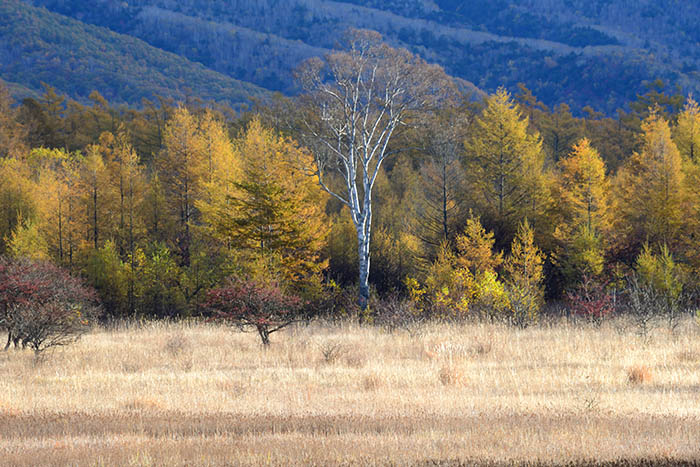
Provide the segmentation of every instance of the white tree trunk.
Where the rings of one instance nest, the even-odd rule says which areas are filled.
[[[364,211],[361,217],[358,214],[358,218],[363,220],[356,224],[358,238],[359,272],[359,296],[358,300],[360,308],[363,310],[367,309],[370,294],[369,289],[370,257],[371,233],[372,210],[371,209],[371,197],[369,193],[365,194]]]

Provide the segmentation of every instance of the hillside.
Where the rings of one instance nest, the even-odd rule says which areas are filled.
[[[25,97],[42,88],[42,81],[77,99],[86,99],[93,90],[97,90],[107,99],[116,103],[138,103],[142,98],[158,95],[183,99],[188,95],[238,105],[248,102],[250,96],[262,95],[265,91],[251,84],[241,82],[230,77],[213,71],[174,54],[157,49],[138,39],[115,33],[106,29],[80,22],[16,0],[4,0],[0,5],[0,78],[11,84],[10,88],[17,97]]]
[[[468,2],[452,0],[338,0],[184,0],[135,0],[127,3],[108,0],[85,2],[78,0],[32,0],[52,11],[138,38],[234,78],[251,82],[268,89],[294,93],[295,89],[291,71],[305,58],[322,53],[337,44],[347,27],[371,28],[382,32],[392,44],[406,47],[432,61],[443,65],[451,75],[470,81],[490,93],[502,84],[514,91],[518,82],[523,82],[548,106],[564,101],[579,110],[587,104],[611,114],[644,91],[644,83],[659,78],[687,92],[700,92],[700,78],[696,70],[700,62],[699,32],[693,19],[700,17],[700,6],[675,0],[629,2],[625,0],[610,0],[554,2],[547,0],[477,0]]]

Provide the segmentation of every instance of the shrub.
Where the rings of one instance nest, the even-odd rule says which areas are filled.
[[[607,290],[607,284],[598,282],[588,275],[584,275],[582,281],[576,289],[567,293],[568,300],[570,309],[573,314],[584,317],[597,324],[600,324],[602,320],[613,312],[615,303],[614,296],[611,292]]]
[[[342,344],[335,342],[330,342],[322,345],[320,347],[322,358],[323,363],[328,364],[335,364],[343,356],[347,353],[348,349]]]
[[[645,245],[637,260],[636,269],[641,283],[646,287],[652,289],[656,299],[655,304],[657,313],[666,317],[670,329],[675,330],[679,323],[684,300],[683,287],[683,274],[682,269],[674,260],[668,248],[665,244],[661,246],[658,254],[654,254],[648,244]]]
[[[222,287],[211,290],[207,295],[206,305],[214,314],[214,318],[222,320],[244,331],[249,330],[256,330],[265,346],[269,345],[269,335],[286,327],[302,318],[302,303],[299,297],[285,293],[277,283],[263,283],[252,280],[231,279]]]
[[[409,329],[413,326],[419,324],[423,319],[423,317],[413,301],[403,298],[396,293],[392,293],[380,299],[374,297],[370,302],[370,307],[373,313],[374,323],[383,327],[390,332],[400,329]]]
[[[8,334],[6,349],[12,344],[33,349],[37,354],[51,347],[66,345],[76,340],[89,329],[97,317],[99,308],[95,291],[84,285],[80,279],[72,276],[66,271],[47,262],[18,259],[13,261],[4,260],[0,261],[0,321]]]
[[[493,271],[485,271],[476,276],[474,303],[473,307],[481,317],[488,318],[496,318],[502,316],[510,307],[509,297],[505,285],[498,277],[497,273]]]
[[[332,322],[340,322],[347,319],[360,319],[362,313],[357,300],[358,293],[356,288],[349,287],[345,288],[339,286],[335,281],[332,280],[322,286],[322,292],[316,296],[307,304],[304,317],[309,320],[314,317],[319,317]]]
[[[425,274],[425,278],[421,283],[410,277],[406,279],[405,283],[411,299],[422,313],[432,318],[445,319],[463,318],[467,316],[474,293],[474,279],[469,269],[461,267],[457,264],[457,258],[448,244],[442,244],[439,249],[437,258],[429,267]]]
[[[625,311],[634,321],[637,327],[637,332],[642,338],[647,339],[651,330],[655,326],[658,315],[658,311],[663,307],[665,300],[651,284],[645,283],[639,280],[636,274],[631,274],[627,280],[627,285],[624,296],[623,307]]]

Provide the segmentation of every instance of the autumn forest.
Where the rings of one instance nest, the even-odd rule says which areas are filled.
[[[484,97],[458,91],[440,69],[371,36],[356,37],[347,51],[336,51],[319,64],[311,60],[298,76],[307,93],[293,99],[280,96],[257,101],[244,113],[199,101],[144,100],[139,108],[113,107],[95,91],[88,105],[73,101],[47,86],[44,95],[14,103],[6,89],[0,93],[0,244],[7,275],[13,261],[50,262],[97,291],[101,321],[144,318],[230,317],[260,330],[261,317],[239,316],[241,309],[266,309],[266,332],[295,319],[357,317],[360,321],[397,325],[418,320],[490,319],[526,326],[547,315],[579,315],[595,321],[616,313],[642,313],[651,308],[672,323],[694,306],[700,263],[700,155],[700,108],[694,98],[669,92],[659,80],[613,119],[587,107],[584,115],[574,116],[565,104],[548,109],[523,84],[514,95],[503,89]],[[368,64],[374,66],[372,78],[355,91],[366,112],[359,114],[384,133],[355,141],[331,123],[347,118],[347,110],[322,99],[334,89],[348,89],[348,76],[366,79]],[[385,91],[405,76],[413,76],[394,89],[413,97],[398,102],[371,97],[372,85]],[[350,173],[348,158],[360,160]],[[324,135],[324,123],[336,132]],[[254,295],[261,303],[246,303]]]

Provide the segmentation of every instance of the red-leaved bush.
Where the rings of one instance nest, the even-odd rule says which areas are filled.
[[[67,271],[47,262],[24,259],[8,259],[0,258],[0,325],[8,334],[5,350],[12,344],[33,349],[37,354],[50,347],[65,345],[74,341],[90,328],[97,316],[99,309],[97,296],[94,290],[84,285],[79,278],[71,276]]]
[[[212,312],[215,319],[222,320],[243,330],[256,330],[265,346],[269,345],[269,335],[299,320],[301,316],[302,300],[297,296],[286,294],[277,283],[263,283],[252,280],[231,279],[222,287],[211,290],[207,295],[206,305]]]
[[[606,284],[598,282],[586,274],[576,289],[567,294],[570,308],[574,314],[585,317],[594,322],[599,323],[606,317],[612,313],[614,309],[614,295],[606,289]]]

